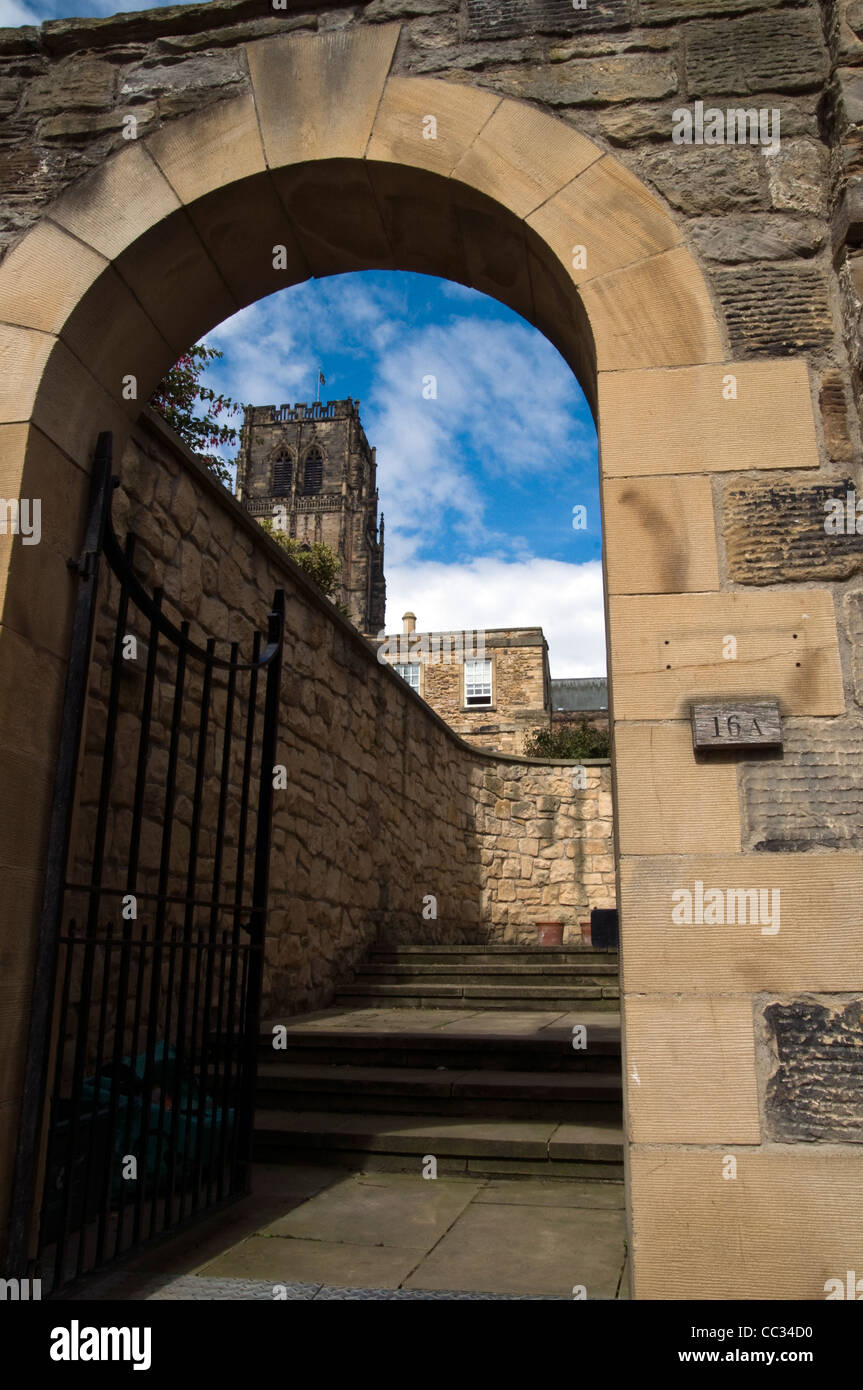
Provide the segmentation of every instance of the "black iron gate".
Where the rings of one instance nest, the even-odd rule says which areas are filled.
[[[111,435],[102,434],[97,448],[89,519],[81,561],[61,738],[7,1262],[8,1277],[41,1277],[44,1295],[57,1290],[246,1190],[251,1147],[284,621],[284,594],[276,591],[265,639],[254,631],[245,660],[236,641],[223,659],[211,638],[203,647],[190,640],[190,622],[171,623],[159,588],[150,593],[136,575],[134,537],[121,548],[111,524]],[[105,654],[102,666],[90,662],[96,650]]]

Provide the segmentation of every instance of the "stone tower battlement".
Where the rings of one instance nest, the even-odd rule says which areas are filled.
[[[237,475],[237,497],[253,516],[279,516],[290,537],[310,545],[321,541],[336,551],[341,561],[340,585],[335,597],[346,606],[353,622],[364,632],[378,631],[384,624],[385,600],[383,516],[378,520],[379,497],[376,480],[376,453],[366,437],[359,414],[359,401],[349,398],[343,400],[248,407],[244,415]]]

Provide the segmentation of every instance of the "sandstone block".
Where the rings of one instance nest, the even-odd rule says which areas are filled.
[[[540,101],[555,107],[590,105],[606,102],[620,102],[638,99],[660,99],[677,90],[678,76],[674,58],[670,54],[621,54],[599,58],[576,59],[567,63],[532,65],[504,68],[489,73],[486,80],[494,89],[528,100]]]
[[[116,81],[116,69],[112,64],[88,55],[76,55],[58,63],[44,75],[36,77],[28,83],[23,102],[23,110],[34,115],[73,110],[77,108],[101,109],[110,105],[114,96]]]
[[[781,356],[798,354],[823,347],[833,341],[833,326],[827,283],[821,268],[775,265],[768,267],[753,267],[745,271],[720,271],[714,277],[714,284],[724,312],[734,351],[752,355]]]
[[[728,93],[741,105],[744,94],[764,92],[792,92],[817,87],[827,73],[828,61],[818,16],[809,9],[799,11],[768,12],[727,20],[688,25],[684,37],[687,75],[691,90],[705,97]]]
[[[609,371],[721,361],[723,351],[715,316],[701,273],[687,249],[678,247],[585,283],[581,295],[595,339],[598,370]]]
[[[364,155],[399,33],[399,25],[383,24],[353,29],[348,35],[332,32],[320,37],[268,38],[247,46],[248,61],[268,164],[277,167],[298,161]]]
[[[762,157],[753,149],[728,146],[704,147],[673,147],[647,155],[644,161],[645,175],[671,205],[688,214],[750,210],[765,206],[767,199]]]
[[[829,189],[829,154],[824,145],[815,140],[784,140],[777,152],[764,159],[767,171],[770,200],[773,208],[822,216],[826,208]]]
[[[575,11],[569,0],[467,0],[468,39],[500,39],[518,35],[583,33],[593,29],[607,30],[626,25],[629,21],[625,0],[600,0],[591,8]]]
[[[854,484],[851,478],[830,483],[805,486],[774,483],[768,486],[727,486],[723,500],[723,529],[730,576],[737,582],[756,584],[776,583],[782,580],[819,579],[846,579],[863,568],[863,535],[854,531],[831,534],[824,530],[828,503],[837,498],[847,512],[847,496],[854,493]]]
[[[769,690],[786,714],[841,714],[845,707],[833,597],[829,590],[809,588],[766,593],[744,592],[699,595],[611,597],[610,628],[615,676],[615,720],[689,718],[691,702],[700,695],[761,698]],[[734,636],[734,649],[725,643],[728,636]],[[722,655],[734,650],[734,660]]]
[[[838,721],[796,720],[786,722],[782,762],[773,763],[747,763],[741,770],[741,802],[744,814],[744,844],[748,850],[785,852],[790,857],[805,850],[842,850],[863,848],[863,833],[861,829],[860,778],[863,773],[863,729],[854,717]]]
[[[810,256],[821,247],[825,239],[824,225],[814,218],[797,218],[780,214],[745,213],[738,216],[721,216],[697,218],[688,224],[688,231],[702,255],[711,260],[732,264],[766,260],[779,260]]]

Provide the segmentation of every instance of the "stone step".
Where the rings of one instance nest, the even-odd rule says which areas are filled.
[[[276,1018],[261,1024],[261,1066],[282,1062],[324,1065],[427,1069],[442,1066],[452,1069],[557,1072],[593,1072],[620,1076],[621,1063],[620,1029],[616,1015],[608,1015],[614,1022],[587,1025],[587,1047],[581,1051],[573,1048],[570,1022],[521,1036],[513,1032],[470,1031],[467,1025],[457,1032],[450,1023],[445,1033],[436,1028],[348,1027],[325,1027],[286,1018],[288,1048],[276,1052],[273,1047],[273,1027],[281,1021]]]
[[[408,1068],[313,1064],[300,1061],[272,1062],[259,1067],[256,1100],[260,1108],[438,1115],[586,1121],[597,1119],[620,1122],[621,1083],[619,1074],[584,1072],[497,1071],[489,1069],[455,1070],[444,1067]]]
[[[503,1009],[511,1011],[559,1010],[563,1012],[585,1002],[594,1011],[619,1009],[619,986],[609,984],[585,986],[487,985],[457,985],[432,982],[427,984],[355,984],[343,986],[336,994],[336,1003],[349,1002],[358,1007],[372,1007],[379,1005],[425,1008],[487,1009]]]
[[[575,964],[505,964],[400,963],[375,962],[361,965],[356,970],[356,980],[368,979],[382,982],[415,982],[430,981],[471,983],[519,981],[541,983],[558,982],[576,984],[618,979],[618,966],[605,963],[590,962]]]
[[[432,1154],[438,1161],[438,1171],[518,1176],[534,1175],[595,1177],[613,1181],[622,1175],[623,1139],[620,1122],[567,1123],[466,1118],[452,1119],[386,1114],[328,1113],[258,1109],[255,1119],[254,1157],[259,1161],[271,1162],[291,1158],[363,1169],[386,1167],[389,1171],[421,1172],[425,1157]]]
[[[370,953],[370,961],[382,963],[444,963],[477,965],[482,964],[568,964],[581,965],[592,961],[617,966],[619,953],[616,949],[572,946],[533,949],[521,946],[464,946],[430,945],[426,946],[381,946],[373,948]]]

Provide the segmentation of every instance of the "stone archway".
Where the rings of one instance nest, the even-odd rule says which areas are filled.
[[[783,885],[790,900],[782,937],[771,945],[726,930],[707,941],[670,930],[670,893],[695,879],[747,884],[755,857],[743,854],[735,767],[694,762],[688,704],[696,695],[775,696],[789,715],[831,716],[845,709],[833,605],[829,590],[735,592],[722,583],[710,475],[729,470],[817,467],[819,461],[807,369],[801,360],[734,362],[700,268],[664,207],[624,166],[565,122],[470,85],[391,74],[399,27],[385,24],[302,38],[270,38],[246,45],[251,89],[135,142],[63,193],[0,265],[0,422],[5,496],[51,498],[40,547],[4,546],[4,604],[0,648],[6,816],[0,829],[3,911],[18,927],[6,979],[15,980],[17,1025],[5,1055],[9,1076],[20,1073],[71,606],[66,560],[78,544],[92,448],[99,430],[112,429],[120,445],[153,386],[186,345],[243,305],[307,276],[374,267],[426,271],[474,286],[510,305],[546,333],[574,369],[597,415],[600,436],[621,905],[630,1216],[636,1297],[744,1296],[817,1296],[825,1269],[842,1269],[854,1246],[843,1208],[857,1180],[849,1157],[762,1146],[752,1000],[761,990],[848,989],[849,898],[861,878],[857,856],[757,855],[759,882]],[[747,1157],[743,1182],[722,1183],[722,1146]],[[812,1236],[805,1255],[795,1251],[794,1234],[803,1219]],[[14,1140],[15,1106],[5,1106],[4,1154]],[[778,1189],[785,1220],[763,1234]],[[723,661],[722,641],[731,632],[740,646],[736,662]],[[817,950],[807,936],[813,903],[820,911]],[[685,1208],[689,1240],[681,1249],[679,1213]]]

